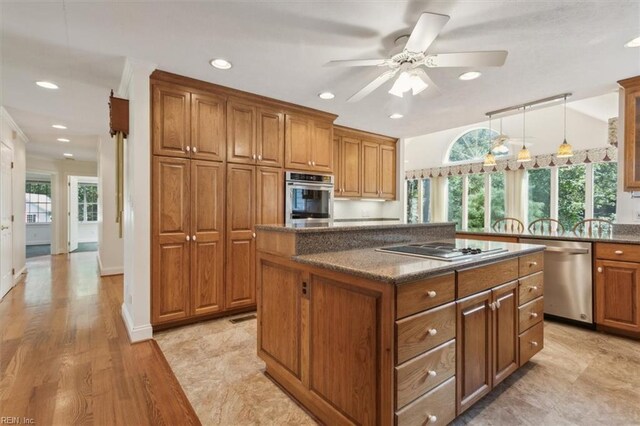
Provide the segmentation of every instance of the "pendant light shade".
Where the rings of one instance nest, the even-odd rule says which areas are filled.
[[[564,98],[564,139],[562,144],[558,148],[556,156],[559,158],[566,158],[574,156],[573,152],[572,147],[567,141],[566,136],[566,95]]]
[[[523,107],[523,143],[522,147],[518,153],[517,162],[521,163],[525,162],[529,162],[532,160],[530,152],[526,146],[525,143],[525,117],[526,107],[527,106]]]

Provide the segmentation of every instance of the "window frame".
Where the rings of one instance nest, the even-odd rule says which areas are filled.
[[[432,209],[433,203],[433,183],[432,178],[425,178],[405,179],[404,192],[405,190],[405,205],[404,207],[405,223],[431,223],[433,215]],[[409,181],[416,181],[417,185],[417,222],[409,222],[408,210],[409,198],[407,185]],[[428,210],[428,217],[426,222],[424,219],[423,203],[424,197],[424,189],[423,185],[424,181],[429,181],[430,190],[430,194]]]
[[[53,215],[53,201],[52,196],[53,186],[51,181],[32,179],[25,179],[25,194],[30,194],[44,196],[48,198],[48,201],[38,201],[34,202],[25,200],[25,225],[44,225],[53,223],[52,217]],[[48,185],[49,189],[49,195],[40,193],[35,193],[27,191],[27,185],[32,184]],[[29,205],[40,206],[45,206],[44,212],[34,212],[30,211]],[[44,214],[46,219],[45,221],[38,221],[38,215]],[[33,216],[35,220],[32,222],[28,221],[29,216]]]
[[[86,191],[83,195],[83,200],[78,202],[78,216],[81,210],[80,208],[82,205],[83,216],[83,220],[78,219],[78,223],[83,224],[93,224],[98,222],[98,196],[97,192],[98,188],[98,184],[93,182],[78,182],[78,193],[80,193],[80,186],[95,186],[96,190],[96,202],[87,202]],[[91,205],[96,205],[95,216],[95,220],[87,220],[88,215],[88,211],[87,207]]]
[[[481,157],[470,159],[454,161],[450,160],[451,152],[455,144],[463,137],[469,133],[479,130],[487,130],[491,132],[491,141],[495,137],[500,136],[499,132],[494,129],[484,126],[479,126],[477,127],[470,128],[458,134],[452,141],[449,145],[445,153],[443,160],[443,164],[454,165],[459,165],[475,163],[479,161],[484,159],[484,155]],[[496,156],[497,159],[501,159],[508,158],[512,155],[511,150],[508,153]]]
[[[484,190],[485,194],[484,201],[484,229],[491,229],[491,200],[492,194],[491,175],[497,173],[505,173],[505,185],[507,177],[505,171],[496,171],[498,172],[483,173],[484,183]],[[468,230],[469,214],[468,208],[469,206],[469,193],[468,195],[469,184],[468,177],[473,174],[465,174],[461,176],[462,178],[462,210],[461,225],[460,230]],[[445,218],[449,219],[449,205],[448,176],[447,179],[447,189],[445,192]],[[504,209],[506,213],[507,206],[506,185],[505,186]]]

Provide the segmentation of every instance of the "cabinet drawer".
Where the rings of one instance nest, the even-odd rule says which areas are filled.
[[[407,362],[396,368],[397,408],[402,407],[446,380],[454,376],[456,367],[455,360],[455,339],[448,342]]]
[[[519,257],[519,276],[521,277],[538,272],[543,270],[544,264],[544,252],[539,252]]]
[[[480,267],[465,269],[457,272],[458,277],[457,298],[463,298],[473,294],[496,286],[508,282],[518,279],[518,259],[514,258]]]
[[[597,259],[618,260],[623,261],[640,262],[640,245],[603,243],[596,243],[595,248],[595,255]]]
[[[519,282],[519,305],[522,305],[543,295],[544,287],[544,276],[543,272],[539,272],[534,274],[520,279]]]
[[[455,296],[455,273],[449,274],[425,280],[398,286],[397,291],[396,314],[397,318],[402,318],[413,314],[454,300]]]
[[[402,409],[396,412],[396,422],[397,426],[406,426],[431,424],[442,425],[446,425],[455,419],[455,376],[448,380],[420,398]]]
[[[540,297],[526,304],[519,307],[519,332],[522,333],[533,325],[543,320],[544,310],[544,297]]]
[[[540,322],[519,336],[519,346],[520,360],[519,365],[522,366],[531,359],[531,357],[544,348],[544,342],[543,335],[544,323]]]
[[[404,362],[413,357],[437,346],[455,337],[456,329],[456,315],[455,303],[451,303],[446,305],[405,318],[396,322],[396,333],[397,337],[396,354],[396,360],[397,364]]]

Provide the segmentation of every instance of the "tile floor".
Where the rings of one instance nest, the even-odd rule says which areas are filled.
[[[545,349],[533,358],[531,362],[513,375],[455,421],[457,425],[467,424],[478,425],[640,425],[640,342],[552,322],[545,322]],[[157,333],[155,337],[194,408],[204,425],[309,425],[316,424],[307,415],[262,373],[264,365],[256,354],[256,319],[231,325],[228,319],[221,319]]]

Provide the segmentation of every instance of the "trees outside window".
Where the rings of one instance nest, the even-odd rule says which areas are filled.
[[[617,172],[618,170],[617,163],[610,162],[608,163],[598,163],[593,165],[593,217],[614,221],[616,216],[617,188]]]
[[[467,176],[468,182],[468,189],[467,198],[468,202],[467,225],[469,229],[483,229],[485,225],[485,176],[482,174],[472,174]]]
[[[410,179],[406,181],[407,187],[407,203],[406,207],[407,223],[418,223],[419,221],[418,206],[419,202],[418,185],[418,180],[414,179]]]
[[[411,179],[406,181],[407,183],[407,200],[406,209],[407,223],[425,223],[431,220],[430,208],[431,188],[431,179]]]
[[[456,222],[456,229],[461,229],[462,225],[462,206],[463,180],[462,176],[452,176],[448,178],[448,212],[447,217],[449,222]]]
[[[25,187],[25,217],[26,223],[51,223],[51,212],[52,208],[51,201],[51,183],[42,181],[33,181],[27,180]]]
[[[431,201],[431,179],[423,179],[422,182],[422,222],[426,223],[431,221],[430,201]]]
[[[586,174],[584,165],[574,165],[558,168],[558,219],[566,230],[573,229],[574,225],[585,219],[586,215]]]
[[[477,128],[468,131],[454,141],[451,146],[448,157],[448,162],[469,162],[483,159],[484,157],[491,148],[493,138],[497,137],[499,132],[485,128]],[[494,154],[498,157],[508,155],[508,152],[504,153],[500,153]]]
[[[538,219],[551,217],[551,169],[530,169],[528,173],[528,219],[529,223]]]
[[[505,176],[504,172],[495,172],[490,174],[491,195],[490,206],[491,209],[490,214],[490,223],[493,224],[497,220],[505,217],[506,200],[505,197]]]
[[[81,222],[94,222],[98,220],[98,199],[97,184],[93,183],[78,183],[78,220]]]

